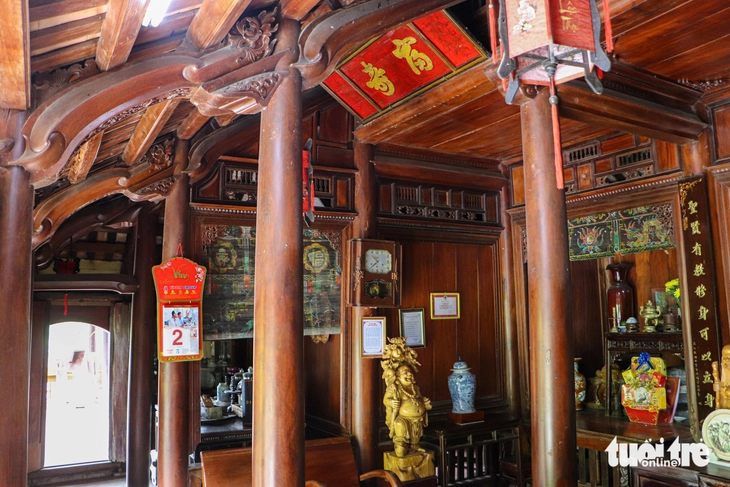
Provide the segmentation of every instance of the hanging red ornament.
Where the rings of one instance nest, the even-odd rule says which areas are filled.
[[[68,314],[68,294],[65,294],[64,297],[64,316],[67,316]]]

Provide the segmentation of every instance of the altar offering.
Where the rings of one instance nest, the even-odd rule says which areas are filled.
[[[621,402],[625,409],[629,418],[633,422],[649,424],[668,423],[673,421],[679,390],[679,378],[667,378],[665,365],[663,359],[656,357],[650,357],[648,353],[644,352],[637,357],[632,357],[631,366],[622,374],[624,381],[621,390]]]

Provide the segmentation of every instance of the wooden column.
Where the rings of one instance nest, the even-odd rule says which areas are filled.
[[[379,391],[379,361],[361,357],[362,340],[361,319],[367,316],[373,316],[377,308],[361,307],[353,307],[351,314],[351,354],[352,374],[351,378],[352,390],[351,400],[352,416],[352,430],[357,442],[357,457],[360,474],[382,466],[382,458],[378,459],[378,433],[377,414],[380,402]],[[374,154],[373,146],[356,140],[354,144],[354,161],[358,171],[355,177],[355,208],[358,215],[352,223],[352,238],[377,238],[377,185],[375,169],[372,161]]]
[[[132,313],[127,418],[126,484],[130,487],[145,485],[149,476],[149,457],[151,433],[151,415],[153,367],[155,326],[156,322],[155,293],[151,269],[155,265],[156,215],[151,212],[151,204],[142,207],[137,220],[135,246],[136,244],[135,275],[138,286],[133,298]]]
[[[304,391],[303,368],[303,252],[302,204],[301,77],[298,70],[289,66],[298,56],[297,42],[299,23],[282,17],[277,50],[290,50],[277,67],[288,71],[288,75],[277,89],[267,107],[262,113],[259,157],[255,263],[257,276],[254,300],[254,395],[253,418],[253,463],[252,486],[257,487],[299,487],[304,485]]]
[[[18,165],[0,169],[0,266],[2,277],[0,288],[0,362],[0,383],[4,392],[0,400],[0,409],[2,416],[0,423],[0,478],[5,486],[26,487],[28,440],[28,408],[29,386],[31,294],[33,266],[32,261],[32,216],[34,192],[30,182],[30,174]]]
[[[707,129],[700,134],[698,142],[681,146],[681,151],[685,175],[689,177],[694,176],[702,175],[705,168],[711,165],[710,146],[710,137]]]
[[[505,364],[505,374],[506,394],[509,411],[517,416],[521,410],[521,404],[518,355],[519,351],[516,311],[516,306],[514,294],[514,272],[512,254],[513,237],[511,217],[506,210],[509,206],[510,195],[509,186],[505,186],[501,192],[500,199],[502,223],[504,227],[500,240],[500,259],[502,290],[501,294],[502,300],[502,306],[505,326],[504,337],[506,357]]]
[[[537,487],[574,487],[576,483],[576,438],[573,369],[574,348],[571,316],[570,285],[566,210],[564,192],[556,188],[551,116],[548,90],[542,89],[536,98],[521,107],[522,140],[525,175],[528,275],[530,348],[532,445],[533,485]]]
[[[159,406],[158,471],[158,487],[176,487],[187,486],[188,479],[189,433],[190,400],[189,387],[190,376],[188,363],[161,362],[159,368],[158,402]],[[187,230],[189,219],[189,176],[183,173],[174,184],[166,201],[165,210],[163,238],[162,262],[177,256],[178,245],[182,244],[184,255],[190,254],[187,244]]]

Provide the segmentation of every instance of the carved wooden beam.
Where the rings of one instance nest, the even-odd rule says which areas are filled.
[[[301,34],[299,42],[301,52],[297,66],[303,75],[303,91],[320,83],[330,75],[341,59],[352,52],[373,37],[384,34],[395,28],[416,18],[458,3],[458,0],[394,0],[386,2],[382,0],[368,0],[345,9],[340,9],[319,18],[308,25]]]
[[[102,71],[106,71],[114,67],[124,64],[127,60],[137,37],[150,0],[110,0],[107,12],[101,30],[101,35],[97,45],[96,58],[97,64]]]
[[[38,204],[33,213],[33,247],[37,248],[53,236],[63,222],[76,212],[92,203],[112,194],[123,194],[134,201],[156,201],[164,198],[172,185],[173,175],[177,167],[173,165],[161,171],[147,164],[141,164],[131,168],[112,168],[100,171],[88,177],[81,183],[64,188]]]
[[[320,3],[320,0],[281,0],[281,4],[282,16],[297,20],[301,20],[315,7]]]
[[[40,274],[34,277],[33,289],[36,291],[51,290],[80,291],[107,291],[116,292],[120,294],[134,294],[138,286],[136,279],[130,276],[119,274],[70,275],[54,274]]]
[[[2,89],[0,89],[0,108],[24,110],[30,105],[30,63],[28,2],[5,2],[0,21],[0,62],[0,80],[2,80]]]
[[[570,82],[558,87],[560,116],[610,129],[648,137],[682,145],[697,141],[700,134],[707,126],[696,113],[696,105],[703,93],[621,63],[614,63],[611,72],[604,73],[602,81],[604,88],[602,95],[597,95],[581,80]]]
[[[197,110],[193,110],[177,129],[176,133],[178,138],[185,140],[191,139],[205,124],[211,117],[202,114]]]
[[[247,147],[257,142],[259,137],[259,130],[255,130],[255,126],[259,123],[259,117],[243,117],[229,125],[203,138],[192,146],[189,153],[189,162],[185,172],[189,173],[191,178],[191,184],[203,178],[219,157],[238,147]]]
[[[122,158],[128,166],[132,166],[140,160],[151,146],[180,102],[180,99],[172,99],[150,106],[146,111],[139,123],[138,123],[132,136],[128,142],[123,153]]]
[[[27,144],[23,156],[10,163],[23,165],[31,174],[31,181],[37,189],[54,181],[78,145],[130,115],[137,113],[160,101],[188,97],[197,85],[185,79],[182,74],[185,67],[203,64],[199,59],[185,55],[173,54],[131,64],[127,67],[102,74],[80,82],[48,99],[28,119],[23,129]],[[98,120],[106,120],[100,126]]]
[[[137,203],[123,197],[118,197],[105,202],[90,205],[80,210],[60,227],[46,243],[36,250],[35,257],[37,266],[44,266],[63,248],[66,241],[86,235],[102,227],[112,220],[116,220]],[[134,212],[128,216],[128,221],[132,222],[140,208],[134,208]]]
[[[96,158],[103,136],[103,131],[95,135],[79,147],[72,157],[69,169],[68,179],[71,184],[77,184],[82,181],[87,177],[88,173]]]
[[[187,36],[200,51],[204,50],[220,42],[228,33],[242,14],[251,3],[251,0],[204,0],[193,20],[188,31]]]
[[[224,127],[228,125],[229,123],[233,121],[238,114],[236,113],[230,113],[232,114],[224,115],[220,115],[214,118],[220,127]]]

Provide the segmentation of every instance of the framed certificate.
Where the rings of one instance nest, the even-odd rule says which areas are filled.
[[[400,326],[400,332],[401,336],[406,338],[406,345],[413,348],[425,346],[424,308],[415,308],[413,309],[403,309],[399,310]]]
[[[386,343],[386,317],[362,317],[361,322],[362,337],[361,346],[361,353],[362,357],[369,357],[374,358],[381,357],[384,352],[384,348]]]
[[[456,319],[460,318],[460,297],[459,293],[448,292],[450,293],[430,293],[431,311],[431,319],[435,320],[440,319]]]

